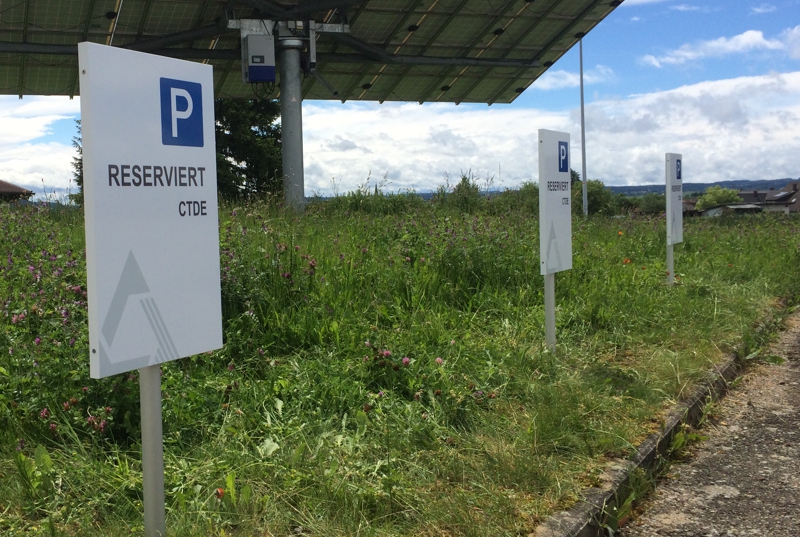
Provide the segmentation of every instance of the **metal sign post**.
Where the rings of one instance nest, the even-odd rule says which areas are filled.
[[[556,349],[555,306],[555,273],[572,268],[571,195],[571,184],[569,158],[570,134],[539,129],[539,201],[540,223],[540,272],[544,276],[545,290],[545,329],[547,346],[552,352]]]
[[[582,199],[583,215],[588,217],[588,184],[586,160],[585,125],[584,100],[583,58],[582,35],[579,41],[580,67],[580,90],[581,112],[581,140],[582,162]]]
[[[161,372],[160,365],[156,364],[139,369],[141,412],[142,452],[143,490],[144,524],[146,537],[161,537],[166,536],[164,478],[163,445],[162,427]]]
[[[140,382],[145,536],[152,537],[166,535],[165,514],[160,364],[222,347],[222,335],[212,67],[208,66],[90,43],[80,43],[79,54],[83,146],[90,361],[90,373],[93,379],[140,369]]]
[[[665,158],[666,186],[666,215],[667,219],[666,226],[667,238],[666,245],[667,282],[670,286],[674,284],[674,256],[673,245],[682,242],[683,231],[682,224],[682,154],[666,153]]]

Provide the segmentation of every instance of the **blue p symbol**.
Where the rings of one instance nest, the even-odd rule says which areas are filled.
[[[559,172],[569,172],[569,155],[568,142],[562,141],[558,141],[559,159]]]
[[[677,180],[682,180],[682,163],[681,159],[676,159],[676,162]]]
[[[171,145],[197,147],[203,147],[202,87],[200,83],[166,78],[160,78],[162,145]]]

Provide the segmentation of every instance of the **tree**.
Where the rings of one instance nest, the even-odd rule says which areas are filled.
[[[742,201],[737,190],[724,188],[719,186],[710,186],[699,199],[695,207],[697,211],[720,205],[732,203],[738,203]]]
[[[639,211],[644,214],[659,214],[666,211],[666,198],[665,194],[658,194],[650,192],[642,196],[637,199]]]
[[[610,215],[614,214],[614,198],[610,189],[606,188],[603,182],[598,180],[587,180],[587,190],[588,214],[599,214]],[[583,212],[582,181],[573,181],[572,194],[573,201],[572,210],[573,214],[579,215],[584,213]],[[580,175],[572,170],[575,175]]]
[[[280,111],[278,101],[261,99],[255,100],[228,100],[216,99],[215,105],[218,192],[224,196],[229,197],[250,196],[269,193],[279,193],[282,189],[282,176],[280,126],[275,124]]]
[[[78,133],[72,139],[72,146],[76,149],[77,155],[73,157],[71,165],[72,169],[72,176],[78,188],[78,192],[69,195],[70,200],[77,205],[83,205],[83,171],[82,148],[81,119],[75,120]]]

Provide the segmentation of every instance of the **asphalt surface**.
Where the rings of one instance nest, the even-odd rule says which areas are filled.
[[[800,310],[787,319],[786,330],[760,355],[771,362],[786,361],[777,365],[764,362],[749,368],[725,398],[716,404],[700,433],[709,439],[697,443],[688,449],[683,462],[673,463],[653,494],[638,507],[634,519],[619,530],[620,537],[692,537],[737,536],[800,537]]]

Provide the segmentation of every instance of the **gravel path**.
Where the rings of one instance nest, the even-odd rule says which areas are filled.
[[[686,462],[672,465],[668,478],[661,481],[656,492],[640,508],[641,516],[623,528],[619,535],[623,537],[680,537],[743,536],[800,537],[800,311],[796,311],[787,321],[787,328],[762,356],[777,355],[787,360],[783,365],[759,365],[749,369],[740,383],[720,402],[701,433],[710,437],[692,448]]]

